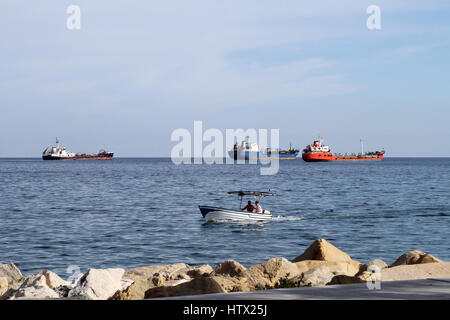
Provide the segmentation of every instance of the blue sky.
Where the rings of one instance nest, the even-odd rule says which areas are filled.
[[[0,4],[0,157],[39,157],[44,148],[53,144],[56,135],[71,152],[95,152],[105,145],[119,156],[169,156],[174,143],[169,140],[172,130],[179,128],[193,129],[193,120],[203,120],[204,128],[279,128],[281,145],[287,147],[289,142],[304,148],[319,132],[334,151],[348,152],[359,151],[359,138],[364,136],[366,149],[386,148],[387,156],[450,156],[450,53],[450,2],[446,1],[279,1],[256,0],[244,1],[193,0],[189,1],[44,1],[2,0]],[[366,28],[366,8],[372,3],[381,7],[381,30],[371,31]],[[71,3],[81,7],[81,30],[68,30],[66,9]]]

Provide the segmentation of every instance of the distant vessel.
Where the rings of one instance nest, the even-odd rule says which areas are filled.
[[[202,215],[207,222],[212,221],[224,221],[228,220],[235,221],[267,221],[272,220],[272,213],[268,210],[263,210],[257,214],[255,207],[253,211],[247,211],[242,208],[242,201],[244,196],[252,196],[261,203],[261,199],[268,196],[276,196],[276,194],[269,192],[247,191],[231,191],[227,194],[237,194],[239,198],[240,202],[239,209],[231,209],[219,207],[205,206],[199,206]]]
[[[241,142],[241,145],[235,144],[232,150],[228,150],[228,155],[235,160],[253,160],[268,159],[293,160],[297,159],[297,156],[299,152],[299,149],[295,149],[290,146],[290,148],[285,150],[266,148],[265,150],[261,151],[256,143],[252,143],[247,140]]]
[[[59,143],[58,139],[56,139],[56,147],[49,147],[45,149],[42,155],[42,160],[113,160],[113,152],[109,152],[105,150],[100,150],[98,154],[88,153],[72,153],[67,151],[65,147],[61,147]]]
[[[241,142],[241,146],[236,143],[235,142],[233,149],[228,151],[228,154],[232,159],[237,160],[257,160],[259,155],[259,148],[257,144],[249,142],[248,139],[246,140]]]
[[[296,160],[299,153],[299,149],[297,149],[293,148],[291,144],[290,145],[289,149],[284,150],[274,149],[267,148],[263,153],[267,156],[273,157],[277,157],[277,155],[279,159],[286,160]]]
[[[379,151],[369,152],[363,153],[363,141],[364,140],[360,139],[361,147],[360,153],[356,154],[340,154],[338,153],[332,154],[329,146],[323,145],[323,140],[320,136],[318,139],[313,142],[313,144],[307,145],[303,151],[302,156],[303,160],[307,162],[315,162],[338,161],[356,161],[377,160],[381,160],[385,154],[385,150]]]

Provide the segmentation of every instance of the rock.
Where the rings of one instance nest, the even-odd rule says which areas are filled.
[[[297,262],[305,260],[313,260],[336,261],[352,261],[351,257],[328,242],[324,239],[318,239],[313,242],[301,255],[296,257],[292,262]]]
[[[340,273],[352,276],[358,273],[361,268],[361,264],[357,261],[353,260],[349,261],[334,261],[312,260],[303,260],[295,263],[300,273],[304,273],[308,271],[317,267],[324,266],[334,268],[333,270],[339,270]]]
[[[389,281],[412,280],[417,279],[440,278],[450,278],[450,262],[438,262],[434,263],[417,264],[407,265],[401,265],[393,267],[386,268],[381,271],[381,281]]]
[[[33,277],[37,277],[35,276],[26,276],[8,283],[8,290],[5,292],[0,296],[0,300],[6,300],[19,289],[26,280]]]
[[[141,267],[125,271],[124,277],[135,280],[139,278],[151,279],[154,275],[158,273],[162,275],[166,275],[169,276],[175,274],[178,270],[184,269],[188,267],[188,265],[181,263],[175,263],[177,264],[161,265],[153,265]]]
[[[244,292],[249,291],[256,290],[255,282],[248,278],[244,277],[234,277],[219,275],[214,276],[210,277],[217,282],[224,292]]]
[[[418,279],[439,278],[450,278],[450,262],[442,262],[440,263],[421,264],[413,265],[403,265],[381,269],[378,280],[374,272],[364,271],[354,276],[337,275],[327,284],[340,284],[361,283],[369,281],[375,281],[377,280],[382,282],[391,281],[414,280]]]
[[[377,279],[374,273],[365,271],[355,276],[343,275],[338,275],[334,276],[330,282],[326,284],[329,285],[342,284],[346,284],[363,283],[369,281],[376,281]]]
[[[336,274],[336,273],[331,272],[329,268],[325,266],[321,266],[312,269],[302,274],[302,276],[300,279],[300,286],[321,286],[325,285],[331,281],[332,279]]]
[[[177,264],[161,265],[155,265],[143,267],[138,268],[130,270],[125,273],[124,277],[134,280],[137,280],[138,278],[145,279],[151,279],[154,275],[158,274],[162,276],[166,281],[174,280],[187,279],[189,280],[194,277],[201,276],[206,273],[207,275],[213,271],[209,265],[196,266],[192,267],[186,264],[182,263],[175,263]]]
[[[386,263],[386,262],[382,261],[384,260],[378,259],[374,259],[369,261],[363,265],[362,266],[363,271],[365,271],[371,266],[375,266],[379,268],[379,270],[381,270],[388,267]]]
[[[122,277],[121,281],[120,282],[121,285],[120,290],[124,290],[133,284],[134,282],[133,280],[125,278]]]
[[[155,287],[150,289],[145,292],[145,298],[157,298],[161,297],[184,296],[217,293],[222,293],[226,292],[216,280],[212,277],[199,277],[201,278],[196,278],[188,282],[180,284],[175,286],[171,286]]]
[[[3,293],[2,299],[16,299],[21,298],[25,299],[30,298],[30,299],[51,298],[61,297],[60,291],[55,289],[58,287],[68,285],[71,283],[62,279],[54,272],[47,270],[43,270],[36,275],[32,275],[20,278],[9,283],[8,291]],[[48,290],[52,288],[52,291]]]
[[[191,267],[193,266],[188,266],[186,273],[190,278],[195,278],[205,276],[210,274],[213,270],[211,266],[206,264],[205,265],[197,266]]]
[[[334,281],[351,281],[346,278],[353,277],[360,272],[362,267],[361,263],[353,259],[347,254],[331,244],[324,239],[317,239],[302,254],[293,260],[296,264],[302,276],[292,279],[294,284],[300,286],[321,286],[329,283],[337,276],[343,276],[335,279]]]
[[[443,262],[432,255],[428,253],[423,252],[419,250],[414,250],[412,251],[407,252],[399,257],[394,263],[389,266],[389,268],[401,265],[405,265],[422,264],[428,263]]]
[[[341,267],[337,266],[328,266],[324,265],[312,269],[302,274],[301,277],[297,277],[294,281],[298,282],[298,286],[322,286],[326,285],[331,282],[333,278],[337,275],[345,275],[345,274]]]
[[[217,266],[211,274],[211,276],[215,276],[219,275],[233,277],[244,277],[247,275],[246,271],[247,269],[242,265],[238,262],[230,259],[223,262]]]
[[[143,299],[147,290],[150,288],[156,287],[152,279],[148,279],[139,278],[132,283],[128,288],[122,290],[118,290],[111,298],[113,300],[138,300]]]
[[[67,298],[69,294],[70,290],[74,289],[72,285],[63,285],[58,287],[57,287],[53,289],[61,298]]]
[[[167,285],[160,287],[155,287],[148,289],[145,293],[144,298],[150,298],[178,296],[231,292],[238,292],[255,290],[259,283],[259,288],[263,288],[277,282],[278,278],[284,277],[290,273],[297,274],[298,272],[296,266],[283,258],[274,258],[263,264],[247,269],[238,262],[233,260],[227,260],[217,266],[214,271],[208,269],[209,266],[202,268],[205,272],[201,272],[193,279],[177,285]]]
[[[356,276],[340,275],[336,275],[325,285],[349,284],[361,283],[363,282],[360,278]]]
[[[207,276],[196,278],[190,281],[174,286],[167,286],[151,288],[145,294],[145,298],[157,298],[164,297],[183,296],[218,293],[233,292],[241,292],[255,290],[256,288],[253,281],[244,277],[232,277],[220,275],[210,275],[212,276]]]
[[[56,298],[60,298],[60,295],[56,291],[49,287],[48,283],[48,279],[45,274],[38,274],[38,275],[26,277],[26,278],[22,283],[20,287],[16,290],[12,289],[7,294],[7,299],[13,300],[18,299],[37,299]]]
[[[365,273],[371,274],[375,272],[381,272],[381,270],[388,267],[386,263],[383,260],[379,259],[373,259],[375,260],[371,260],[366,263],[361,265],[359,272],[354,277],[358,278]],[[355,281],[359,281],[356,278]],[[358,282],[353,282],[356,283],[360,283]]]
[[[76,287],[83,275],[81,272],[72,282],[61,280],[64,282],[59,281],[55,282],[55,286],[53,289],[63,298],[68,298],[69,292]],[[77,297],[77,299],[88,299],[87,297],[83,297],[79,296],[81,297]]]
[[[160,274],[159,273],[155,274],[152,278],[152,283],[155,284],[153,285],[157,287],[159,286],[163,286],[165,282],[165,278]]]
[[[5,277],[9,283],[13,282],[13,281],[21,279],[23,277],[21,272],[13,262],[6,264],[0,264],[0,277]]]
[[[296,264],[291,262],[284,258],[273,258],[262,264],[256,265],[251,267],[246,270],[247,277],[251,280],[256,288],[264,289],[267,288],[272,288],[279,284],[282,279],[289,279],[300,275],[299,269],[298,269]]]
[[[197,277],[201,277],[212,272],[212,268],[208,265],[196,266],[192,267],[183,263],[175,263],[177,264],[163,265],[155,265],[138,268],[126,271],[123,277],[135,281],[129,287],[121,291],[116,292],[112,298],[115,300],[129,300],[144,299],[145,295],[145,292],[152,288],[162,286],[176,286],[186,282],[188,282]]]
[[[55,273],[51,271],[48,270],[44,270],[39,273],[38,272],[38,276],[44,276],[46,283],[49,288],[53,289],[60,286],[67,286],[71,284],[69,281],[66,281],[61,278]]]
[[[119,290],[123,290],[122,276],[126,273],[124,269],[89,269],[79,280],[75,287],[68,292],[68,297],[76,297],[94,300],[105,300],[111,297]]]
[[[0,298],[8,289],[8,279],[5,277],[0,277]]]

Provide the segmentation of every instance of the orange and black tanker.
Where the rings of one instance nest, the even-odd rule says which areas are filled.
[[[340,161],[362,161],[379,160],[383,159],[385,152],[384,150],[380,151],[369,152],[363,153],[362,140],[361,138],[361,152],[356,154],[349,154],[331,153],[329,146],[323,145],[322,142],[323,141],[319,136],[319,139],[314,141],[313,144],[307,145],[303,150],[302,155],[302,159],[307,162],[317,162]]]

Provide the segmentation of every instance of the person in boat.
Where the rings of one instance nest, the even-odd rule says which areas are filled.
[[[262,214],[263,212],[263,210],[260,204],[259,205],[259,201],[255,201],[255,207],[256,213],[258,213]]]
[[[248,201],[248,204],[243,208],[241,208],[242,211],[247,210],[249,212],[253,212],[255,210],[255,206],[252,205],[251,201]]]

